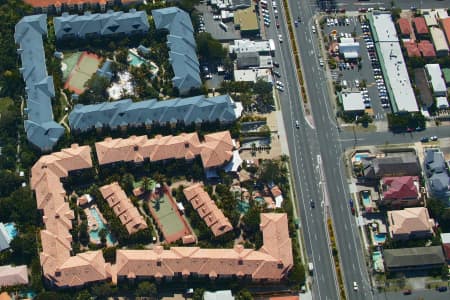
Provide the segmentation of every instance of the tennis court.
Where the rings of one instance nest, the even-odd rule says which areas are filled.
[[[183,237],[183,236],[192,234],[187,224],[178,211],[178,209],[174,201],[167,190],[161,195],[157,195],[153,194],[151,199],[148,203],[151,213],[163,235],[165,240],[169,243],[171,243]]]
[[[70,74],[66,82],[64,87],[80,95],[85,89],[85,84],[92,76],[97,70],[101,62],[101,58],[96,55],[91,53],[83,52],[79,58],[77,63],[70,73]]]

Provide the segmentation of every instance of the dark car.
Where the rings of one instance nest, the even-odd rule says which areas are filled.
[[[427,137],[422,137],[420,141],[423,143],[425,143],[429,142],[429,138]]]
[[[440,292],[444,292],[447,291],[448,287],[447,289],[447,286],[440,286],[435,289]]]
[[[403,294],[406,295],[411,295],[412,291],[409,289],[407,289],[403,291]]]
[[[310,204],[311,208],[315,208],[315,204],[313,200],[310,200]]]

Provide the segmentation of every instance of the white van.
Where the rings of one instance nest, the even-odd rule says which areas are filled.
[[[313,264],[314,263],[310,262],[308,264],[308,269],[310,274],[312,274],[314,269]]]

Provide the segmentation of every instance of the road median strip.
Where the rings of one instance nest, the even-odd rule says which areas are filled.
[[[327,227],[329,234],[332,252],[333,259],[335,267],[337,280],[338,280],[339,291],[340,295],[340,299],[341,299],[345,300],[346,298],[345,290],[344,286],[342,273],[340,267],[339,257],[334,232],[333,226],[331,218],[327,218]]]

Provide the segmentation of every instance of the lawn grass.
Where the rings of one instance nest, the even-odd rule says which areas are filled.
[[[6,110],[8,109],[8,107],[14,103],[12,99],[8,97],[4,97],[6,98],[0,98],[0,113],[1,113]]]

